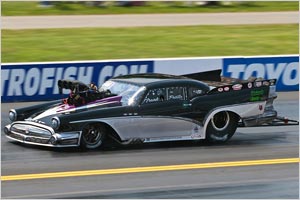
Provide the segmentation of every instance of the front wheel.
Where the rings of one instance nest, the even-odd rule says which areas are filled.
[[[226,111],[222,111],[217,113],[210,119],[207,129],[206,134],[206,139],[208,142],[217,143],[224,142],[230,139],[234,134],[237,128],[238,124],[239,118],[236,114]]]
[[[104,126],[104,125],[97,123],[99,124],[89,124],[84,127],[82,131],[81,140],[81,147],[85,149],[94,149],[100,147],[103,143],[106,136],[106,130]]]

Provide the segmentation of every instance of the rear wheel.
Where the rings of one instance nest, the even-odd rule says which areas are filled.
[[[217,143],[224,142],[230,139],[234,134],[237,128],[238,124],[239,117],[235,114],[231,112],[226,111],[222,111],[217,113],[210,119],[207,129],[206,134],[206,140],[210,142]]]
[[[93,123],[95,124],[89,124],[84,127],[82,131],[81,140],[81,147],[85,148],[86,149],[94,149],[100,147],[103,143],[106,136],[106,130],[103,124],[97,123]]]

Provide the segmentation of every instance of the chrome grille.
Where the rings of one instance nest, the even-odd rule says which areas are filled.
[[[18,134],[12,133],[7,134],[11,137],[16,139],[19,140],[23,141],[24,140],[24,136]]]
[[[31,136],[36,137],[45,138],[49,139],[51,136],[51,132],[48,130],[44,128],[39,127],[28,124],[14,124],[11,128],[11,132],[14,133],[18,133],[27,136]]]

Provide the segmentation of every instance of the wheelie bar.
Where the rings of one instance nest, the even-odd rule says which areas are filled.
[[[254,127],[271,126],[280,126],[295,125],[299,125],[299,121],[290,119],[286,117],[278,116],[275,118],[270,122],[268,122],[258,125],[251,126]],[[238,128],[239,127],[245,127],[245,126],[243,122],[239,122]]]

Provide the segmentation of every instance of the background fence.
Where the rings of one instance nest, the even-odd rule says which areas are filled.
[[[204,57],[182,58],[148,59],[124,60],[81,61],[71,62],[52,62],[30,63],[4,63],[1,67],[1,98],[2,102],[22,101],[36,101],[57,99],[62,97],[59,93],[57,83],[58,79],[65,79],[78,80],[86,83],[95,82],[98,86],[110,78],[120,75],[139,73],[147,73],[152,72],[179,75],[219,69],[222,69],[223,76],[245,79],[251,76],[269,79],[274,78],[278,79],[277,86],[277,91],[295,91],[299,90],[299,55],[279,55],[277,56],[229,57]]]

